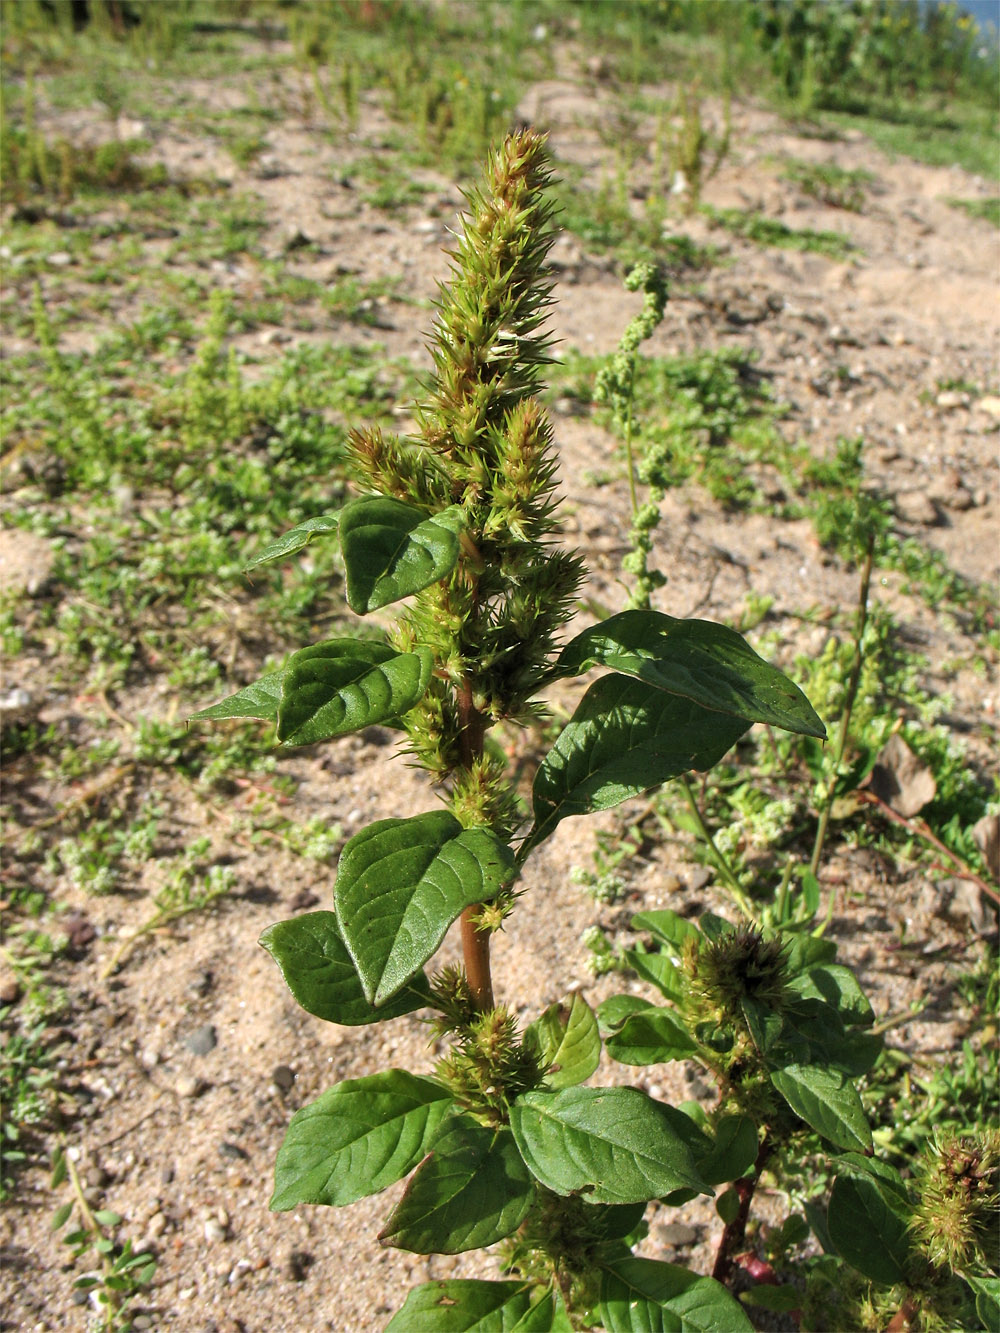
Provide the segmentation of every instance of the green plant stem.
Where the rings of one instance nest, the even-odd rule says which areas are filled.
[[[711,832],[706,823],[699,807],[688,776],[684,773],[678,780],[684,792],[696,824],[698,833],[708,849],[727,886],[740,909],[748,917],[754,917],[754,911],[727,859],[718,847]]]
[[[478,918],[483,904],[475,904],[465,909],[461,916],[461,936],[466,977],[477,1009],[484,1012],[494,1007],[490,954],[491,931],[478,926]],[[458,707],[460,726],[460,748],[463,766],[468,770],[483,754],[485,730],[485,719],[474,706],[471,683],[467,678],[458,692]]]
[[[630,388],[624,434],[631,507],[633,520],[638,516],[639,506],[636,479],[636,473],[632,434],[632,407],[633,401],[630,383]],[[634,368],[633,366],[632,380],[634,381]]]
[[[853,708],[857,696],[863,664],[863,638],[868,619],[868,601],[874,554],[873,541],[870,541],[863,568],[855,631],[855,654],[846,693],[832,772],[818,825],[809,869],[813,876],[817,874],[824,847],[836,792],[837,781],[847,744]]]
[[[64,1146],[63,1157],[76,1201],[83,1220],[84,1229],[96,1240],[104,1240],[104,1232],[94,1215],[85,1197],[79,1175],[73,1162],[66,1151]],[[105,1286],[105,1293],[107,1300],[107,1313],[104,1327],[109,1330],[114,1329],[115,1315],[121,1307],[120,1294],[112,1287]],[[113,1272],[113,1264],[106,1253],[98,1250],[102,1269],[106,1276]]]
[[[717,1281],[724,1284],[729,1280],[734,1262],[734,1256],[743,1246],[752,1201],[764,1167],[772,1153],[774,1146],[766,1131],[762,1138],[752,1173],[735,1182],[733,1186],[739,1199],[739,1207],[735,1218],[725,1225],[719,1244],[711,1276]]]

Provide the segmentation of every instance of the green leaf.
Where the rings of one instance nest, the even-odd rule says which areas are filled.
[[[442,1120],[452,1107],[451,1094],[438,1083],[398,1070],[388,1071],[339,1084],[293,1115],[277,1158],[271,1210],[284,1211],[303,1203],[344,1205],[378,1192],[404,1176],[423,1158]]]
[[[604,1327],[610,1333],[752,1333],[753,1327],[739,1303],[722,1285],[711,1278],[700,1276],[683,1267],[659,1261],[632,1257],[619,1260],[607,1266],[602,1274],[600,1312]]]
[[[986,1330],[1000,1328],[1000,1279],[991,1276],[987,1277],[965,1274],[965,1279],[975,1294],[975,1305],[977,1316]]]
[[[606,1038],[619,1029],[629,1016],[633,1014],[658,1007],[650,1001],[638,996],[619,994],[610,997],[600,1004],[597,1011],[597,1016],[600,1034]]]
[[[687,985],[684,977],[679,969],[670,959],[666,951],[647,952],[641,949],[625,950],[625,961],[643,978],[660,990],[665,997],[679,1003],[684,997]]]
[[[347,602],[356,613],[365,614],[413,594],[448,575],[456,565],[460,550],[460,536],[464,523],[462,507],[454,505],[433,516],[393,498],[382,496],[367,496],[352,501],[341,511],[340,522],[341,545],[347,576]]]
[[[511,1234],[521,1224],[535,1199],[535,1185],[508,1130],[495,1130],[484,1127],[468,1116],[446,1121],[429,1152],[408,1183],[405,1192],[378,1239],[397,1248],[423,1254],[440,1253],[452,1254],[487,1246]]]
[[[743,1298],[749,1305],[779,1313],[789,1313],[802,1307],[804,1299],[804,1292],[796,1287],[788,1285],[777,1286],[768,1284],[759,1284],[743,1294]]]
[[[715,1202],[716,1211],[721,1220],[728,1225],[735,1221],[740,1209],[740,1198],[736,1189],[731,1187],[716,1197]]]
[[[534,1038],[539,1048],[542,1063],[547,1069],[546,1080],[550,1086],[558,1088],[570,1086],[583,1082],[596,1070],[600,1061],[601,1043],[596,1016],[580,994],[575,993],[565,1002],[552,1004],[532,1023],[527,1027],[525,1035]]]
[[[284,673],[283,669],[265,675],[238,692],[192,715],[192,720],[257,719],[276,720],[281,694],[281,686]]]
[[[815,999],[822,1000],[838,1013],[844,1023],[855,1025],[866,1026],[874,1022],[874,1012],[855,975],[849,968],[834,963],[816,966],[793,977],[788,984],[788,989],[804,999]]]
[[[290,746],[315,743],[395,718],[411,710],[425,692],[433,669],[433,657],[425,647],[410,653],[398,653],[384,644],[348,639],[326,643],[323,655],[296,653],[285,668],[277,717],[277,738]]]
[[[94,1218],[100,1226],[111,1227],[116,1227],[122,1222],[122,1216],[116,1212],[109,1210],[99,1210],[94,1213]]]
[[[704,708],[736,716],[749,723],[762,722],[796,733],[824,739],[827,731],[804,695],[784,674],[761,658],[735,630],[716,623],[694,619],[681,620],[654,611],[632,610],[614,615],[578,635],[562,651],[557,665],[567,674],[579,674],[596,664],[640,679],[648,685],[695,702]]]
[[[386,1333],[571,1333],[571,1326],[560,1302],[547,1291],[535,1302],[533,1285],[517,1281],[488,1281],[468,1279],[453,1279],[426,1283],[410,1290],[404,1304],[387,1326]]]
[[[514,857],[509,847],[490,829],[464,829],[450,813],[441,809],[412,818],[380,820],[349,840],[342,851],[334,888],[341,933],[353,959],[366,996],[377,1005],[392,996],[413,977],[438,948],[449,927],[466,906],[492,899],[514,876]]]
[[[675,1127],[673,1109],[646,1096],[636,1088],[574,1088],[554,1092],[536,1091],[520,1096],[511,1109],[511,1125],[520,1153],[535,1177],[554,1192],[564,1195],[581,1192],[593,1203],[631,1203],[647,1201],[684,1186],[703,1192],[706,1186],[696,1169],[691,1150]]]
[[[747,1116],[731,1114],[721,1117],[714,1128],[714,1136],[711,1147],[707,1154],[696,1151],[695,1155],[698,1171],[706,1182],[712,1186],[737,1180],[749,1171],[757,1157],[758,1145],[757,1131],[753,1121]]]
[[[758,1051],[764,1056],[773,1052],[783,1035],[787,1036],[783,1017],[772,1009],[748,996],[741,998],[740,1006],[752,1039]],[[809,1059],[810,1047],[807,1043],[795,1049],[795,1056],[805,1062]],[[794,1043],[794,1032],[790,1035]]]
[[[621,675],[610,675],[592,685],[538,768],[533,787],[533,809],[536,827],[529,841],[532,845],[545,839],[562,819],[611,807],[690,770],[706,770],[715,765],[749,727],[749,722],[720,713]]]
[[[70,1202],[62,1205],[57,1209],[51,1221],[51,1231],[58,1231],[66,1222],[69,1218],[73,1210],[74,1203]]]
[[[341,936],[336,914],[330,911],[317,911],[274,924],[263,931],[259,942],[273,957],[295,999],[309,1013],[326,1021],[352,1026],[384,1021],[413,1011],[429,1003],[429,988],[425,974],[421,971],[389,1001],[377,1009],[368,1001],[350,955]]]
[[[312,518],[302,522],[262,548],[244,566],[245,572],[299,551],[305,547],[314,536],[336,532],[339,524],[340,513],[333,513]]]
[[[785,967],[787,975],[791,977],[820,965],[832,962],[836,955],[837,947],[834,942],[825,938],[804,933],[786,934],[782,937],[788,944]]]
[[[632,930],[647,932],[667,948],[674,957],[680,958],[688,939],[697,939],[700,933],[695,925],[670,909],[636,913],[631,920]]]
[[[651,1008],[632,1014],[606,1042],[608,1052],[616,1061],[631,1065],[645,1065],[682,1059],[697,1050],[697,1044],[688,1032],[684,1024],[673,1011],[665,1008]]]
[[[907,1264],[912,1251],[908,1222],[911,1211],[899,1185],[863,1168],[852,1154],[850,1161],[841,1166],[831,1192],[827,1215],[827,1222],[830,1239],[836,1250],[845,1261],[871,1280],[890,1286],[907,1280]]]
[[[837,1146],[849,1150],[872,1151],[871,1132],[858,1093],[853,1084],[842,1072],[814,1065],[791,1064],[782,1069],[771,1072],[770,1077],[773,1084],[795,1113],[821,1135]]]

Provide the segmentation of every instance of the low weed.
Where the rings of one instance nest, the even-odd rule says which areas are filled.
[[[834,163],[821,163],[797,161],[788,161],[783,174],[784,178],[797,186],[803,193],[827,206],[859,213],[864,211],[869,189],[876,179],[872,173],[863,169],[846,169]]]
[[[858,249],[848,237],[837,231],[790,227],[776,219],[769,218],[758,212],[733,208],[719,208],[703,204],[702,211],[711,224],[759,245],[820,254],[828,258],[841,261],[849,259]]]
[[[947,202],[953,207],[965,212],[968,216],[992,223],[994,227],[1000,227],[1000,198],[980,199],[975,200],[950,198]]]

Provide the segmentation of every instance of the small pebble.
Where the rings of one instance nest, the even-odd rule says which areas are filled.
[[[218,1039],[215,1027],[211,1024],[204,1024],[182,1040],[183,1047],[192,1054],[199,1056],[207,1055],[216,1047]]]
[[[279,1065],[272,1071],[272,1082],[281,1092],[286,1093],[291,1089],[295,1081],[296,1074],[288,1065]]]
[[[174,1088],[179,1097],[186,1098],[194,1098],[200,1095],[205,1089],[207,1085],[199,1078],[189,1075],[181,1075],[175,1080]]]
[[[148,1234],[151,1238],[155,1239],[162,1235],[167,1225],[167,1220],[165,1214],[161,1211],[157,1211],[150,1219],[146,1229]]]
[[[204,1232],[205,1238],[208,1242],[213,1243],[224,1241],[226,1239],[227,1231],[225,1226],[221,1222],[211,1217],[204,1225]]]
[[[133,1330],[147,1330],[153,1328],[153,1321],[151,1316],[139,1314],[131,1318],[131,1322]]]
[[[657,1228],[657,1238],[674,1247],[681,1247],[693,1244],[698,1240],[698,1230],[692,1226],[681,1223],[669,1223]]]

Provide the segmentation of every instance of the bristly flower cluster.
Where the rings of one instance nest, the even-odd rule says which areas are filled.
[[[583,567],[576,555],[554,547],[555,464],[550,424],[537,398],[541,369],[549,360],[549,340],[543,326],[552,297],[545,261],[554,236],[553,205],[544,196],[549,181],[544,136],[528,130],[509,138],[489,159],[484,185],[467,196],[469,208],[453,259],[451,282],[442,287],[432,349],[436,372],[431,397],[420,409],[418,437],[400,442],[373,430],[353,436],[354,453],[366,480],[374,489],[433,511],[459,504],[465,521],[462,559],[452,575],[419,594],[394,633],[397,646],[405,650],[417,643],[431,648],[438,664],[435,680],[419,705],[406,718],[410,747],[420,762],[442,779],[470,761],[485,731],[494,721],[527,716],[558,632],[570,618]],[[509,810],[479,810],[473,822],[505,826]],[[467,801],[458,818],[471,818]]]

